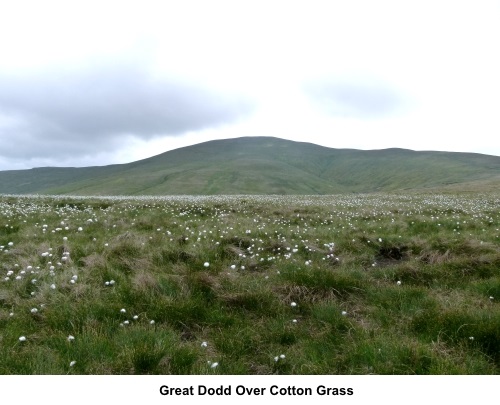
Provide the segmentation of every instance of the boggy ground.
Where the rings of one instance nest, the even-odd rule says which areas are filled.
[[[135,198],[0,197],[0,374],[469,374],[498,374],[500,367],[500,199],[498,195],[378,194],[313,197],[243,196]]]

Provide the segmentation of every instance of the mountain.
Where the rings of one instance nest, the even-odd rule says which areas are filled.
[[[245,137],[233,139],[217,140],[177,149],[146,159],[126,164],[78,168],[45,167],[26,170],[0,171],[0,193],[7,194],[127,195],[230,194],[335,194],[339,193],[391,191],[417,189],[479,190],[487,190],[500,186],[500,157],[470,153],[424,151],[420,152],[402,149],[365,150],[343,149],[333,149],[312,144],[267,137]]]

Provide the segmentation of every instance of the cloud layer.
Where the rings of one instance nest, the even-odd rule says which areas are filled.
[[[349,117],[363,119],[370,119],[385,118],[395,114],[409,104],[409,100],[399,93],[389,85],[384,83],[373,80],[369,81],[365,79],[354,79],[350,78],[339,80],[340,78],[335,81],[323,80],[319,80],[309,83],[305,87],[305,91],[309,96],[315,102],[327,113],[336,116]]]
[[[340,2],[317,0],[305,2],[231,1],[227,0],[168,2],[152,0],[133,1],[55,0],[5,2],[0,18],[0,84],[0,171],[46,165],[100,165],[133,161],[176,148],[214,139],[244,136],[274,136],[339,148],[377,149],[388,147],[479,152],[500,155],[498,143],[499,124],[500,60],[492,50],[498,48],[500,7],[497,0],[485,0],[471,6],[466,2],[425,0],[410,4],[394,0]]]
[[[58,70],[19,75],[0,75],[0,139],[16,138],[16,142],[5,142],[0,151],[0,155],[11,158],[37,158],[57,149],[78,155],[91,153],[97,149],[115,147],[128,136],[146,140],[161,135],[172,136],[232,122],[250,113],[254,106],[249,99],[238,95],[216,92],[208,88],[176,79],[156,78],[140,67],[127,65],[100,64],[91,68],[65,71]]]

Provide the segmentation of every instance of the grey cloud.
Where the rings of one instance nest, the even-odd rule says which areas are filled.
[[[351,117],[365,119],[375,119],[391,115],[396,113],[404,106],[406,102],[402,96],[393,88],[385,84],[371,81],[355,80],[320,81],[305,85],[305,92],[328,113],[333,115]]]
[[[3,142],[0,154],[6,157],[31,158],[50,154],[57,156],[59,150],[81,155],[93,153],[97,148],[109,148],[118,147],[125,137],[130,136],[146,139],[161,135],[175,136],[186,132],[216,126],[239,119],[253,110],[253,102],[241,96],[217,93],[207,88],[183,81],[155,79],[145,70],[133,65],[107,64],[88,69],[46,72],[35,75],[0,75],[0,137]],[[9,119],[2,124],[2,116]]]

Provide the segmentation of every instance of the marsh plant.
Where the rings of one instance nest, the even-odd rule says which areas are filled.
[[[499,195],[373,194],[357,195],[284,197],[280,196],[146,197],[124,198],[0,196],[0,374],[498,374],[500,369],[500,200]]]

